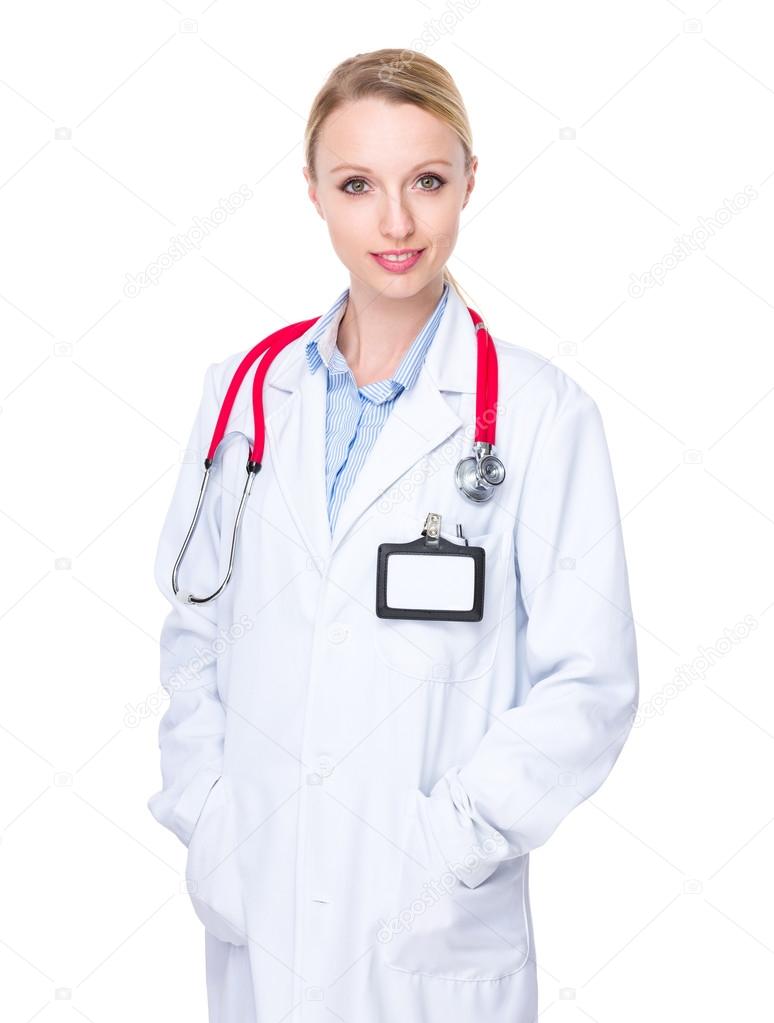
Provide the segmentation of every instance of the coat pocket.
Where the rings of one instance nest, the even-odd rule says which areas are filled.
[[[469,546],[481,546],[485,551],[484,594],[483,618],[479,622],[374,618],[374,645],[377,656],[393,671],[414,678],[435,682],[455,683],[476,679],[490,671],[495,659],[504,616],[515,603],[515,591],[510,602],[506,600],[509,560],[513,553],[511,533],[500,531],[468,537]]]
[[[238,865],[238,851],[232,819],[232,809],[227,779],[222,775],[210,789],[189,842],[186,866],[186,884],[195,912],[208,931],[221,940],[236,945],[247,944],[246,925]]]
[[[392,885],[389,914],[383,919],[377,935],[377,955],[387,967],[407,972],[463,981],[495,980],[517,972],[528,963],[531,931],[529,926],[526,856],[503,861],[487,879],[472,889],[459,880],[446,862],[433,834],[424,807],[425,796],[415,789],[406,817],[403,832],[401,864]]]

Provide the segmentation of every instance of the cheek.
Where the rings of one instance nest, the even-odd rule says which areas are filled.
[[[355,200],[344,200],[329,205],[327,212],[327,222],[331,238],[338,249],[347,249],[355,247],[362,248],[363,229],[370,224],[370,218],[368,212]]]
[[[363,257],[363,239],[371,235],[374,231],[365,229],[364,225],[359,228],[359,222],[350,217],[344,217],[336,221],[328,220],[329,237],[334,251],[340,260],[348,267],[353,268],[359,264]]]
[[[441,230],[446,234],[456,237],[459,227],[461,211],[461,204],[456,195],[449,193],[436,204],[436,222]]]
[[[423,217],[424,229],[432,240],[437,251],[437,255],[440,260],[447,259],[455,245],[459,229],[460,219],[460,211],[455,202],[439,202],[432,211],[432,215],[425,213]]]

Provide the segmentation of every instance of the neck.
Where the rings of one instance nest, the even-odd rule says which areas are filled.
[[[351,369],[358,387],[390,377],[440,299],[445,283],[440,275],[414,296],[407,298],[391,298],[388,293],[375,291],[356,279],[351,281],[347,305],[338,330],[338,347]]]

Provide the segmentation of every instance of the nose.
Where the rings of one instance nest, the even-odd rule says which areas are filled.
[[[414,232],[414,220],[407,203],[401,192],[384,193],[380,213],[380,228],[383,235],[398,242],[408,239]]]

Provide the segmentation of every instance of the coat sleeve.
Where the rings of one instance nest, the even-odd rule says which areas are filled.
[[[225,714],[217,692],[216,603],[197,605],[183,603],[174,594],[171,581],[172,569],[192,519],[202,482],[204,460],[218,412],[213,375],[214,366],[207,368],[202,397],[157,547],[154,572],[156,584],[171,606],[160,633],[160,683],[170,698],[158,730],[162,788],[147,801],[148,809],[158,822],[173,832],[187,845],[208,793],[222,773]],[[180,593],[211,593],[218,581],[222,489],[211,479],[205,498],[200,519],[180,570]]]
[[[637,653],[618,504],[605,433],[597,405],[574,380],[565,376],[552,413],[539,434],[524,483],[515,528],[517,573],[526,622],[523,632],[523,658],[529,689],[526,701],[495,717],[468,762],[452,767],[439,778],[425,802],[433,832],[449,865],[459,879],[472,888],[488,878],[501,861],[521,856],[544,843],[568,813],[598,789],[615,763],[634,722],[639,696]]]

